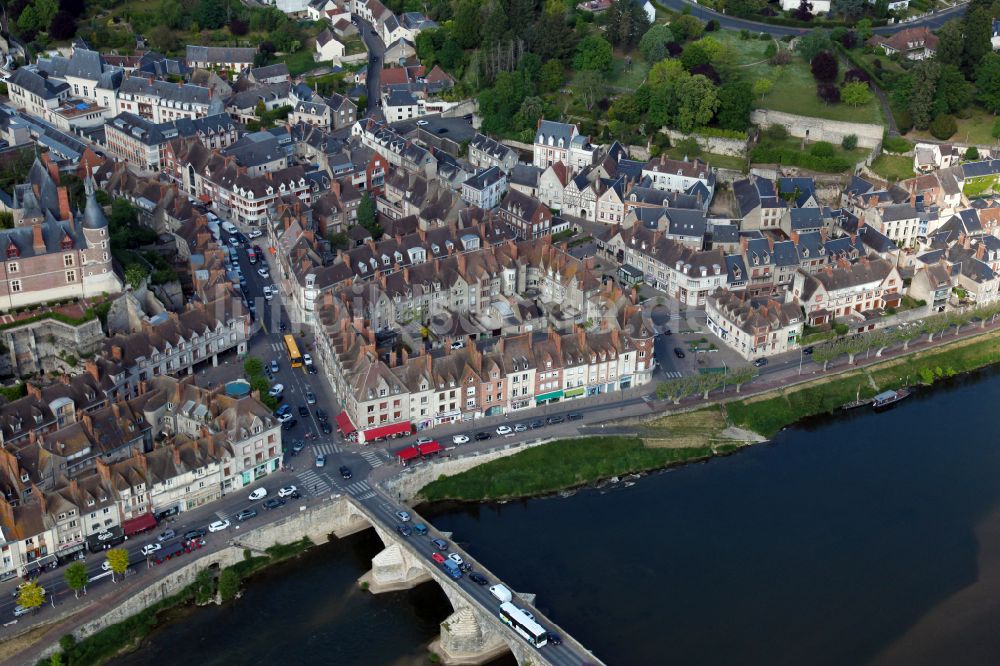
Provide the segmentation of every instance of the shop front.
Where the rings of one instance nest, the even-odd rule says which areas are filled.
[[[536,405],[549,404],[557,402],[564,397],[564,393],[562,390],[536,395],[535,398]]]

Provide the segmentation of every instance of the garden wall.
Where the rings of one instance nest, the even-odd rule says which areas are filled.
[[[672,145],[689,138],[695,139],[702,150],[714,154],[744,158],[747,154],[747,140],[721,137],[707,136],[696,133],[689,135],[679,131],[667,128],[662,130],[669,138]]]
[[[865,148],[875,148],[880,145],[884,129],[879,125],[836,121],[792,114],[765,109],[757,109],[751,113],[751,122],[763,128],[775,125],[783,125],[793,137],[806,138],[810,141],[827,141],[836,145],[841,143],[843,138],[852,134],[858,136],[858,146]]]

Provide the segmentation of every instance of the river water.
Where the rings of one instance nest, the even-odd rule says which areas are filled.
[[[628,488],[582,491],[570,497],[484,505],[427,507],[423,514],[517,590],[536,593],[539,607],[610,664],[920,665],[1000,663],[1000,464],[1000,373],[991,371],[922,392],[881,415],[865,410],[806,422],[737,455],[649,476]],[[353,586],[380,545],[371,531],[324,547],[263,575],[251,585],[245,598],[227,607],[200,610],[155,632],[146,646],[117,663],[154,664],[166,654],[207,664],[270,663],[287,656],[321,658],[325,663],[424,664],[425,648],[450,610],[445,597],[431,584],[406,593],[374,597]]]

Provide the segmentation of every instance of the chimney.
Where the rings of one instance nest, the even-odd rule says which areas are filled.
[[[87,360],[84,365],[84,370],[88,373],[93,377],[95,381],[100,381],[100,373],[96,363],[92,360]]]
[[[820,235],[821,241],[822,243],[826,243],[828,235],[828,232],[826,227],[825,226],[820,228]]]
[[[27,395],[37,400],[41,400],[42,398],[41,392],[38,386],[31,382],[27,382],[25,385]]]
[[[767,238],[769,249],[769,251],[773,252],[775,242],[773,236],[768,235]]]
[[[33,237],[33,247],[37,255],[38,254],[44,254],[45,246],[41,224],[37,224],[32,227]]]
[[[790,235],[790,240],[794,243],[792,244],[798,245],[799,241],[799,234],[798,232],[793,230]]]
[[[985,253],[986,249],[984,243],[978,243],[975,254],[976,259],[981,260],[985,257]]]
[[[91,437],[94,433],[92,417],[87,413],[83,413],[81,418],[81,422],[83,427]]]
[[[741,253],[745,254],[748,249],[749,240],[747,236],[741,234],[740,239],[740,243]]]
[[[119,362],[123,360],[123,348],[118,345],[112,345],[111,350],[111,354],[113,359]]]
[[[390,368],[395,368],[397,365],[397,355],[394,350],[389,352],[389,360],[388,364]]]
[[[401,350],[401,365],[406,365],[408,362],[409,355],[406,347],[404,346]]]
[[[69,201],[67,187],[58,187],[58,196],[60,216],[60,220],[72,220],[72,214]]]
[[[175,465],[179,467],[181,463],[181,459],[179,447],[175,445],[172,450],[173,458]]]

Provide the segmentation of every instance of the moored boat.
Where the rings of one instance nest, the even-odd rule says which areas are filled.
[[[908,389],[902,387],[901,389],[885,391],[874,396],[872,400],[872,405],[875,410],[885,409],[902,400],[910,396],[912,392]]]

